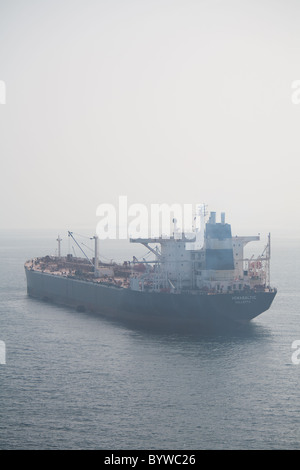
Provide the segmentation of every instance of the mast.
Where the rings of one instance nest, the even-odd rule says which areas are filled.
[[[88,261],[92,266],[94,266],[92,262],[85,253],[74,237],[73,234],[73,232],[68,231],[68,234],[71,238],[72,236],[72,238],[82,252]]]
[[[61,256],[61,243],[62,239],[61,239],[59,234],[57,239],[58,245],[58,258],[62,257]]]
[[[98,237],[96,234],[93,238],[95,241],[95,246],[94,263],[94,271],[96,277],[98,274],[99,263],[98,250]]]
[[[267,257],[267,286],[271,287],[270,286],[270,266],[271,248],[271,235],[269,232],[268,236],[268,240]]]

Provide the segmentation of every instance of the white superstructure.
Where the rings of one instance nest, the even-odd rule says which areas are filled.
[[[131,287],[135,290],[142,290],[146,288],[159,291],[164,290],[173,292],[192,291],[206,291],[223,292],[249,289],[256,286],[267,287],[269,278],[270,237],[266,248],[266,255],[254,260],[244,259],[244,248],[247,243],[259,240],[260,236],[232,237],[230,225],[225,222],[225,213],[221,213],[221,221],[216,222],[216,212],[211,212],[208,222],[201,225],[201,231],[195,231],[194,239],[176,231],[170,238],[145,238],[131,239],[131,242],[141,243],[155,254],[155,261],[149,263],[145,272],[141,274],[134,273],[134,280]],[[156,249],[150,246],[156,244]]]

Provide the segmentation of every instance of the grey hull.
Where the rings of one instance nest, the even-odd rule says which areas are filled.
[[[127,289],[110,286],[104,286],[99,284],[78,279],[54,275],[25,268],[27,283],[27,291],[29,295],[35,298],[84,311],[94,312],[102,316],[138,326],[145,326],[179,328],[200,328],[206,325],[225,325],[232,322],[245,323],[269,309],[277,291],[270,292],[206,294],[197,295],[189,294],[176,294],[134,291]]]

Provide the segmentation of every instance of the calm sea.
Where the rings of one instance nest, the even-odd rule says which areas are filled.
[[[23,263],[29,258],[54,252],[55,242],[48,236],[24,234],[2,234],[0,240],[0,339],[6,346],[6,364],[0,364],[0,449],[258,449],[300,449],[300,365],[293,358],[300,358],[292,347],[294,341],[300,341],[299,279],[300,251],[299,241],[279,239],[272,242],[272,283],[278,287],[278,293],[270,310],[253,321],[249,327],[223,333],[187,336],[161,334],[130,329],[88,314],[46,304],[27,297]],[[112,252],[107,257],[118,256]]]

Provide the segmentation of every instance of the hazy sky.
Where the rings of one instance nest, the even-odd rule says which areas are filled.
[[[300,234],[299,206],[300,202],[300,105],[292,102],[292,83],[300,78],[300,0],[69,0],[0,0],[0,79],[6,83],[6,105],[0,104],[0,183],[1,199],[0,228],[71,230],[89,226],[93,234],[97,223],[96,208],[101,203],[117,204],[119,195],[127,195],[129,203],[207,203],[210,210],[225,211],[236,233],[270,230],[275,234],[284,229]]]

